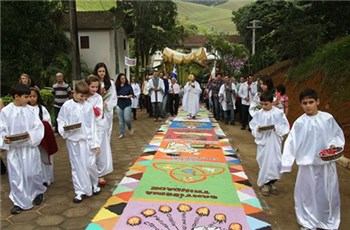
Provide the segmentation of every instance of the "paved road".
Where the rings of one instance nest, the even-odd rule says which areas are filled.
[[[114,121],[114,134],[112,140],[112,144],[114,164],[114,172],[107,177],[108,183],[98,195],[85,199],[82,203],[78,204],[73,203],[74,191],[72,187],[70,165],[64,139],[57,137],[60,150],[55,157],[55,182],[49,187],[48,191],[45,195],[45,200],[44,204],[29,211],[25,211],[18,215],[11,215],[9,211],[13,204],[8,197],[9,190],[8,179],[7,175],[1,175],[1,229],[18,229],[22,230],[31,229],[84,229],[97,212],[111,195],[111,192],[123,177],[128,169],[130,162],[137,158],[160,126],[159,122],[153,122],[144,111],[139,112],[139,119],[133,122],[136,129],[133,136],[128,135],[122,140],[117,139],[117,117]],[[293,196],[294,183],[297,169],[296,166],[292,173],[286,175],[277,184],[280,190],[280,194],[276,196],[262,197],[258,191],[256,186],[253,187],[257,193],[274,229],[288,230],[297,229],[297,224],[295,220]],[[255,159],[256,146],[252,137],[248,131],[239,129],[239,126],[231,126],[220,123],[222,129],[227,133],[232,145],[238,148],[243,167],[253,185],[256,184],[258,169]],[[342,211],[342,216],[341,229],[347,229],[350,224],[350,218],[345,218],[350,216],[350,171],[338,166],[341,193]]]

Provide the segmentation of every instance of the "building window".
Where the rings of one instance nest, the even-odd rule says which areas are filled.
[[[89,46],[89,36],[80,36],[80,43],[81,49],[87,49],[91,48]]]
[[[123,40],[124,50],[126,50],[126,39]]]

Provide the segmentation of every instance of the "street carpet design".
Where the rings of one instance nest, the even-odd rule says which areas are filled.
[[[111,229],[128,230],[212,230],[271,229],[263,210],[236,154],[236,150],[231,146],[224,132],[220,129],[219,125],[206,110],[201,110],[195,120],[191,119],[183,110],[174,120],[167,120],[166,124],[162,125],[142,154],[132,165],[126,175],[121,181],[108,200],[93,219],[86,229],[91,230]]]

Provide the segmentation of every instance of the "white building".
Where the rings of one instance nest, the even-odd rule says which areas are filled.
[[[129,79],[130,69],[125,64],[125,56],[129,57],[129,47],[127,35],[123,27],[116,28],[116,25],[120,24],[117,20],[114,14],[108,11],[96,11],[92,12],[77,12],[77,20],[78,36],[80,57],[88,66],[92,71],[97,63],[104,62],[107,66],[110,77],[114,79],[116,75],[121,72],[125,73]],[[70,39],[69,26],[69,14],[65,18],[67,31],[66,36]]]

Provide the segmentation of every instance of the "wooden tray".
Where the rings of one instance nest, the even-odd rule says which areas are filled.
[[[63,127],[64,131],[70,131],[75,130],[81,128],[81,123],[76,123],[78,124],[67,125]]]
[[[336,160],[342,157],[343,155],[343,148],[341,147],[337,147],[333,148],[330,148],[323,150],[319,153],[320,158],[324,161],[329,161]]]
[[[29,139],[29,133],[25,132],[27,133],[23,133],[12,135],[7,136],[5,137],[11,141],[11,142],[22,141]]]
[[[267,131],[272,130],[276,127],[273,125],[269,125],[265,126],[261,126],[257,129],[260,131]]]

